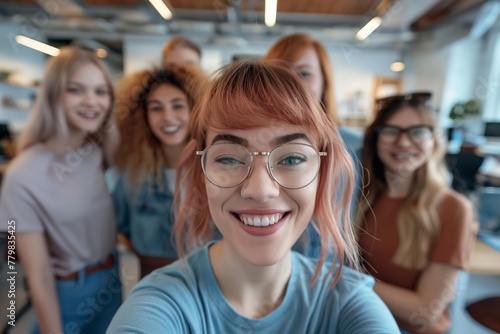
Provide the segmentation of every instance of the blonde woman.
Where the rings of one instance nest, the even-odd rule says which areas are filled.
[[[472,208],[467,199],[447,186],[443,163],[444,148],[436,129],[436,120],[428,104],[431,93],[416,93],[407,95],[391,97],[378,101],[379,110],[374,122],[366,129],[362,162],[367,170],[365,174],[365,186],[360,197],[356,218],[361,254],[367,271],[377,279],[374,288],[392,312],[403,331],[414,333],[445,333],[450,326],[450,318],[447,308],[456,293],[457,278],[461,270],[467,269],[474,238],[474,217]]]
[[[0,205],[0,221],[16,224],[16,250],[26,273],[30,296],[36,317],[30,333],[101,333],[105,331],[113,315],[121,303],[121,285],[118,273],[118,264],[114,248],[116,232],[112,201],[104,180],[104,168],[110,163],[117,137],[111,119],[114,97],[110,78],[102,63],[93,54],[74,48],[63,48],[57,57],[49,59],[33,113],[20,138],[19,153],[9,167],[2,185]]]

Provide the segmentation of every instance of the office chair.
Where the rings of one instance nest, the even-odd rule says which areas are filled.
[[[466,308],[466,310],[473,319],[490,330],[500,333],[500,296],[493,296],[488,298],[483,299],[470,304]]]
[[[448,153],[445,158],[450,171],[453,177],[452,188],[461,193],[467,195],[476,189],[476,176],[480,167],[484,160],[484,157],[472,152],[465,151],[454,154]]]
[[[480,226],[480,231],[490,232],[496,234],[500,237],[500,187],[483,187],[478,190],[478,215]]]

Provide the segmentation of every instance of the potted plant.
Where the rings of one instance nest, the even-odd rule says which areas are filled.
[[[482,106],[480,102],[476,99],[472,99],[466,102],[459,102],[454,105],[451,109],[449,116],[454,123],[454,127],[463,128],[465,133],[468,134],[479,135],[481,131],[482,123],[481,115],[482,113]]]

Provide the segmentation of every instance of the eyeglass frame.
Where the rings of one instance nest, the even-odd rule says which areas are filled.
[[[425,128],[431,131],[432,136],[431,139],[434,138],[434,132],[435,128],[432,126],[425,124],[418,124],[420,125],[416,125],[405,128],[397,127],[399,126],[388,125],[384,125],[376,128],[377,138],[380,139],[380,134],[383,128],[389,128],[396,129],[398,132],[397,136],[395,137],[394,141],[390,142],[384,142],[388,144],[393,144],[400,140],[401,136],[406,133],[408,138],[409,138],[412,143],[418,146],[422,145],[422,143],[415,142],[411,135],[410,135],[409,131],[416,128]]]
[[[201,156],[202,169],[206,179],[211,183],[216,186],[220,188],[232,188],[236,187],[240,185],[249,178],[253,171],[254,167],[254,156],[270,156],[272,152],[281,147],[288,145],[301,145],[311,147],[318,155],[319,159],[323,156],[327,156],[327,152],[322,151],[318,151],[313,145],[302,143],[287,143],[276,146],[270,151],[257,151],[253,152],[249,150],[244,146],[239,144],[233,143],[217,143],[208,146],[202,151],[195,151],[196,156]],[[203,157],[210,147],[215,146],[222,144],[228,144],[243,147],[250,155],[251,160],[250,162],[250,166],[248,169],[247,174],[240,182],[235,185],[231,186],[221,186],[216,184],[208,178],[204,168]],[[314,177],[305,185],[297,188],[284,186],[283,184],[276,179],[272,172],[272,168],[269,164],[269,157],[266,164],[268,174],[271,176],[272,180],[278,183],[282,187],[286,189],[301,189],[306,187],[314,181],[318,175],[321,163],[321,159],[319,161],[318,168]]]

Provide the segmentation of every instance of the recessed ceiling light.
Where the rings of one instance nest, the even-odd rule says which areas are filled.
[[[403,71],[405,67],[405,65],[404,63],[400,61],[395,61],[397,62],[393,62],[390,67],[392,71],[397,72]]]

